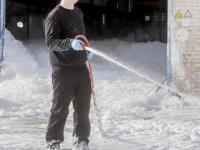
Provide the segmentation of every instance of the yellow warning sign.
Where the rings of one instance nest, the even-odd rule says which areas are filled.
[[[177,13],[175,16],[177,18],[182,18],[183,16],[181,12],[180,11],[179,9]]]

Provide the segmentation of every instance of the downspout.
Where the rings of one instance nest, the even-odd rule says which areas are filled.
[[[173,4],[172,0],[168,0],[168,26],[167,30],[168,30],[167,47],[167,84],[169,87],[172,81],[172,73],[171,58],[171,50],[172,46],[171,35],[172,37],[171,33],[172,19],[172,8]]]
[[[5,12],[6,8],[5,10],[6,6],[6,0],[0,0],[0,73],[1,71],[3,59],[4,42],[4,38],[5,24]]]

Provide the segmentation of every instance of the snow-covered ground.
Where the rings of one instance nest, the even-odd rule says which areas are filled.
[[[99,136],[94,113],[92,109],[90,115],[92,128],[90,139],[90,147],[95,149],[134,150],[200,150],[200,98],[188,95],[183,95],[181,99],[168,92],[168,89],[162,88],[156,93],[158,86],[139,76],[103,59],[98,56],[94,56],[92,62],[94,80],[97,102],[105,134],[103,137]],[[45,149],[45,132],[51,105],[52,94],[51,73],[51,68],[49,64],[49,57],[47,48],[44,43],[44,40],[32,40],[24,44],[14,39],[10,32],[6,30],[6,37],[4,57],[4,66],[0,75],[0,150],[11,150],[18,149],[31,150],[36,149],[40,150]],[[110,57],[114,58],[131,68],[150,78],[156,82],[161,83],[166,77],[166,52],[166,45],[158,42],[140,43],[129,43],[112,39],[114,40],[94,41],[90,41],[90,46],[100,50]],[[61,145],[63,149],[67,149],[71,148],[71,132],[73,128],[72,119],[72,114],[73,110],[70,105],[70,113],[66,124],[65,137],[65,142]]]

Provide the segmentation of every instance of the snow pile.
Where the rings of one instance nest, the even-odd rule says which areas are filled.
[[[51,87],[51,68],[49,64],[49,56],[47,48],[44,42],[36,41],[27,42],[25,46],[22,42],[18,41],[6,30],[4,61],[2,72],[0,75],[1,80],[0,89],[2,101],[8,100],[20,105],[18,112],[15,105],[13,107],[4,107],[0,112],[0,116],[37,116],[49,114],[50,102],[52,92]],[[166,73],[166,61],[165,59],[166,55],[165,44],[157,43],[146,43],[144,44],[140,43],[136,44],[119,41],[115,39],[110,41],[107,40],[103,41],[103,47],[101,41],[97,42],[93,41],[90,42],[91,46],[99,49],[107,54],[107,55],[115,58],[132,68],[159,82],[163,80]],[[137,88],[138,84],[142,84],[138,81],[144,81],[146,80],[120,67],[95,55],[92,61],[93,73],[94,71],[95,86],[97,89],[97,95],[102,90],[108,89],[114,92],[111,96],[116,96],[112,84],[121,85],[123,87],[129,86],[129,90],[121,93],[124,97],[131,96],[126,94],[130,90],[134,95]],[[126,101],[134,104],[133,107],[141,103],[140,101],[132,101],[129,97]],[[103,98],[104,99],[110,96],[102,94]],[[154,51],[157,51],[157,57],[154,56]],[[144,108],[152,107],[145,104]],[[157,86],[153,85],[155,89],[156,90]],[[133,82],[130,86],[129,82]],[[38,103],[38,105],[34,105]],[[38,44],[31,44],[36,43]]]
[[[22,43],[18,41],[12,36],[5,36],[5,41],[8,41],[9,43],[6,42],[6,50],[4,54],[5,61],[4,62],[4,67],[3,74],[7,76],[7,77],[11,77],[16,75],[19,74],[32,74],[38,69],[38,65],[33,56],[31,56],[29,51],[24,47]],[[10,34],[6,29],[6,35],[8,35]]]
[[[6,30],[5,40],[5,44],[4,59],[2,71],[0,75],[0,82],[1,80],[0,87],[0,102],[11,105],[13,107],[3,107],[0,111],[0,116],[34,116],[47,114],[50,112],[42,109],[48,107],[49,107],[47,99],[48,101],[51,96],[51,69],[49,63],[48,53],[46,47],[41,45],[34,45],[31,50],[26,48],[23,43],[18,41],[11,35],[9,31]],[[43,103],[40,102],[43,101]]]
[[[90,143],[91,147],[102,149],[106,148],[115,149],[124,149],[129,150],[136,149],[141,150],[150,149],[152,150],[157,149],[161,150],[173,148],[176,149],[200,149],[200,129],[198,117],[200,102],[198,98],[186,95],[180,99],[171,95],[168,90],[163,88],[157,93],[155,92],[158,86],[98,56],[94,56],[92,62],[94,80],[97,103],[99,108],[105,134],[104,138],[99,137],[96,123],[94,113],[92,109],[90,114],[92,130],[91,129]],[[31,41],[25,44],[14,39],[10,32],[6,31],[6,36],[4,66],[0,75],[0,115],[1,119],[0,132],[0,149],[31,149],[44,149],[45,143],[44,139],[47,122],[47,116],[50,112],[52,95],[51,68],[49,64],[49,54],[44,42],[38,41]],[[158,42],[136,43],[128,43],[113,39],[114,40],[94,41],[90,41],[91,47],[98,49],[105,53],[109,56],[116,59],[129,67],[134,69],[157,82],[161,83],[166,77],[166,57],[167,59],[166,45]],[[66,123],[66,128],[71,131],[73,127],[72,120],[73,109],[70,106],[69,122]],[[71,134],[65,132],[66,142],[62,145],[65,149],[71,146]],[[36,117],[35,121],[32,117]]]

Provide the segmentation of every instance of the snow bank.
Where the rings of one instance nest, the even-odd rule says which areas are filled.
[[[5,35],[5,44],[4,59],[2,71],[0,75],[0,98],[0,102],[5,101],[3,102],[7,104],[12,106],[10,107],[3,107],[0,111],[0,116],[35,116],[47,114],[50,112],[48,111],[43,111],[43,109],[47,107],[46,105],[50,106],[48,103],[47,99],[50,100],[51,90],[51,68],[49,64],[49,58],[47,49],[45,45],[28,45],[29,49],[24,46],[22,42],[18,41],[12,36],[10,32],[6,30]],[[14,102],[17,105],[13,105]]]
[[[1,98],[19,104],[13,107],[19,106],[19,110],[10,108],[2,108],[0,115],[3,116],[32,116],[45,115],[49,114],[51,94],[52,94],[51,75],[51,68],[49,64],[49,56],[47,48],[44,41],[31,40],[25,44],[16,40],[6,29],[6,35],[3,68],[0,77],[1,82],[0,85]],[[166,54],[165,45],[157,42],[153,43],[130,43],[119,41],[115,39],[110,41],[106,40],[97,42],[93,41],[90,42],[91,46],[97,48],[106,53],[106,54],[119,60],[131,67],[159,81],[162,81],[166,73],[166,59],[165,61]],[[141,84],[140,81],[146,81],[143,79],[127,71],[122,68],[103,59],[95,55],[92,61],[95,83],[98,93],[101,93],[100,91],[107,88],[113,91],[113,83],[117,85],[121,85],[122,87],[129,86],[129,88],[134,94],[136,85],[134,83],[126,85],[124,82],[136,82],[136,84]],[[125,93],[120,93],[125,97],[129,97],[125,88]],[[103,99],[107,99],[109,95],[101,94]],[[133,102],[133,108],[142,102]],[[125,100],[127,104],[133,100],[129,98]],[[111,94],[109,99],[119,95]],[[150,106],[146,104],[145,108]],[[155,57],[155,50],[157,55]],[[102,89],[98,91],[99,87]]]
[[[48,115],[51,104],[52,89],[51,78],[51,67],[49,63],[49,55],[44,40],[34,40],[24,43],[16,40],[6,29],[4,60],[2,72],[0,75],[0,90],[2,101],[7,100],[11,102],[17,103],[17,105],[10,108],[2,108],[0,111],[0,116],[29,116]],[[130,107],[131,111],[138,111],[138,107],[141,107],[140,111],[164,107],[170,107],[174,104],[169,104],[166,99],[171,99],[166,89],[158,94],[154,94],[158,86],[114,64],[98,56],[93,56],[92,65],[95,83],[96,93],[98,97],[100,105],[104,111],[107,102],[114,102],[114,109],[118,109]],[[166,77],[166,45],[158,42],[136,43],[129,43],[112,39],[114,40],[94,41],[90,41],[91,47],[98,49],[107,55],[116,59],[129,67],[134,69],[159,83],[161,83]],[[183,101],[178,103],[180,107],[185,105]],[[165,95],[158,95],[164,91]],[[165,106],[163,103],[167,104],[171,106]],[[112,109],[108,107],[109,111]]]
[[[105,144],[116,147],[119,145],[128,150],[137,149],[169,149],[168,143],[181,149],[191,148],[200,147],[199,145],[195,144],[200,134],[198,131],[200,127],[196,126],[192,121],[188,123],[183,121],[178,122],[162,120],[163,114],[165,119],[170,114],[172,117],[178,109],[181,115],[182,109],[191,108],[198,108],[200,104],[199,98],[186,95],[180,99],[171,95],[168,90],[163,88],[157,93],[155,92],[158,86],[128,71],[97,56],[94,56],[92,62],[96,95],[104,130],[106,134],[106,140],[98,137],[97,130],[97,126],[95,122],[93,109],[91,112],[92,129],[91,134],[91,145],[95,147]],[[9,117],[21,118],[34,117],[46,117],[50,112],[52,95],[51,68],[49,64],[49,56],[47,48],[43,42],[39,41],[30,41],[25,44],[18,41],[6,29],[6,36],[4,58],[2,73],[0,75],[0,118],[7,118],[9,123]],[[166,78],[166,60],[167,58],[166,45],[158,42],[136,43],[128,43],[113,39],[114,40],[94,41],[90,41],[91,46],[122,62],[131,68],[135,69],[146,76],[160,83]],[[14,149],[17,146],[23,149],[29,149],[35,147],[35,143],[30,142],[31,138],[28,134],[23,134],[23,138],[27,137],[23,144],[20,144],[20,139],[21,133],[12,133],[12,136],[2,134],[0,137],[0,145],[4,148]],[[41,140],[37,140],[37,149],[43,149],[44,145],[41,144]],[[66,138],[67,145],[69,145],[71,138]],[[71,128],[73,123],[65,125]],[[70,107],[70,116],[72,116],[72,108]],[[7,122],[3,123],[6,127]],[[174,142],[175,138],[178,143]],[[156,117],[160,118],[157,121]]]

